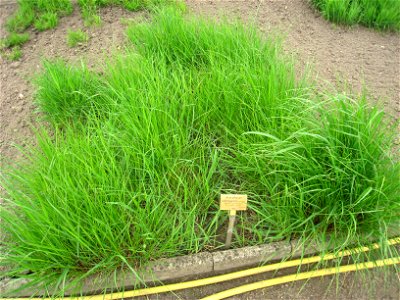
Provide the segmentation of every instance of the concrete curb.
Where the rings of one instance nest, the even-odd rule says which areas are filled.
[[[299,247],[299,241],[296,240],[292,241],[283,241],[257,246],[252,246],[215,252],[204,252],[196,254],[158,260],[151,263],[144,269],[137,273],[142,280],[140,281],[137,276],[128,270],[124,271],[119,271],[110,275],[94,275],[90,276],[80,283],[79,287],[67,290],[64,295],[85,294],[92,294],[106,290],[118,291],[132,288],[140,283],[153,284],[161,281],[166,282],[178,281],[182,279],[209,276],[221,272],[228,272],[237,269],[256,266],[273,261],[278,261],[294,257],[298,257],[305,254],[303,248]],[[10,291],[14,290],[27,282],[26,280],[17,279],[5,279],[0,282],[0,289],[3,291]],[[11,294],[10,297],[30,297],[33,295],[42,295],[46,294],[44,290],[31,289],[27,289],[23,291]],[[321,250],[311,246],[307,252],[312,253],[320,252]]]

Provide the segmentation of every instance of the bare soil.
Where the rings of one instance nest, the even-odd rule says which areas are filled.
[[[311,62],[313,68],[313,76],[323,86],[341,91],[359,93],[365,85],[370,93],[372,106],[377,102],[381,103],[388,114],[396,119],[400,119],[400,35],[396,33],[385,33],[358,26],[350,28],[334,25],[326,21],[304,0],[237,0],[221,0],[217,1],[201,0],[187,0],[188,8],[195,13],[213,16],[226,15],[232,18],[238,17],[247,20],[254,20],[262,32],[266,35],[279,33],[285,37],[284,49],[298,58],[301,67]],[[40,71],[42,59],[59,57],[71,62],[76,62],[84,58],[92,68],[101,62],[107,54],[125,44],[124,31],[126,26],[121,23],[120,18],[139,18],[144,14],[132,13],[117,7],[112,7],[101,10],[102,27],[85,28],[77,8],[72,15],[60,20],[59,26],[55,29],[40,33],[33,29],[29,30],[32,39],[23,46],[23,58],[19,61],[13,63],[0,58],[0,165],[6,161],[17,159],[18,153],[12,144],[23,145],[32,141],[32,126],[35,122],[34,87],[32,83],[35,73]],[[331,278],[313,279],[302,289],[303,283],[284,285],[247,294],[235,299],[338,299],[334,283],[333,292],[329,292],[328,288],[332,282]],[[371,272],[378,289],[370,293],[351,275],[342,278],[338,283],[342,299],[400,299],[400,277],[393,271],[384,279],[380,273]],[[68,29],[82,29],[88,33],[90,41],[75,48],[68,47],[66,41]],[[6,18],[15,11],[16,6],[3,1],[0,5],[0,39],[6,35],[4,25]],[[212,293],[216,289],[229,288],[229,284],[180,293],[179,298],[192,299]],[[383,288],[385,282],[389,285]]]

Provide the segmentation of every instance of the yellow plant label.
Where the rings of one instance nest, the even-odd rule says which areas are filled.
[[[248,209],[247,208],[247,195],[239,194],[221,194],[220,203],[220,210],[235,210],[239,211]]]

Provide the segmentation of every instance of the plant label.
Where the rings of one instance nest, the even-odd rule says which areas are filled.
[[[240,211],[247,210],[247,195],[239,194],[221,194],[220,203],[220,210],[230,210]]]

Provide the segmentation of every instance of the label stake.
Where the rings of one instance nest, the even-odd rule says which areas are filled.
[[[233,194],[221,194],[220,205],[220,210],[229,210],[229,222],[227,232],[225,246],[225,250],[231,247],[232,238],[235,222],[236,215],[236,211],[243,210],[247,210],[247,195]]]
[[[231,245],[232,238],[234,225],[235,224],[236,214],[236,210],[230,210],[229,213],[229,222],[227,232],[226,240],[225,245],[225,249],[229,249]]]

